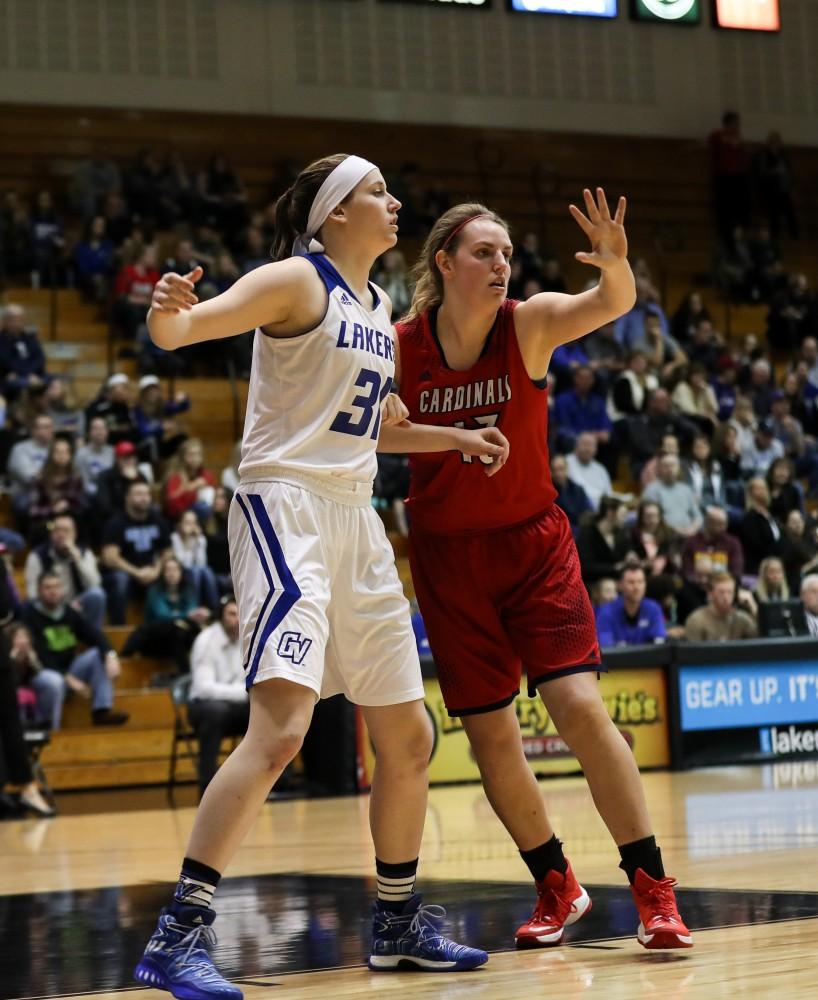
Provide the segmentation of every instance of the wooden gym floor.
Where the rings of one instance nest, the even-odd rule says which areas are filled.
[[[449,975],[372,975],[362,965],[373,884],[366,798],[278,801],[268,804],[218,891],[218,961],[223,971],[243,986],[247,1000],[352,997],[505,1000],[520,997],[686,998],[743,997],[815,998],[818,919],[818,762],[644,775],[666,868],[680,879],[680,909],[695,932],[694,950],[648,953],[635,941],[636,916],[613,848],[580,778],[554,779],[540,783],[559,837],[595,903],[592,913],[568,931],[563,946],[524,954],[509,950],[514,928],[532,909],[532,894],[523,865],[477,786],[432,789],[418,884],[427,900],[446,904],[455,936],[492,952],[488,966],[473,973]],[[0,823],[0,1000],[91,996],[104,1000],[159,1000],[169,995],[135,987],[129,975],[175,878],[195,810],[188,804],[170,808],[154,793],[62,795],[59,818]]]

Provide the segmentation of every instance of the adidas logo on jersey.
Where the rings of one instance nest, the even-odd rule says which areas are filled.
[[[352,306],[352,301],[346,293],[342,291],[340,298],[340,303],[345,306]]]

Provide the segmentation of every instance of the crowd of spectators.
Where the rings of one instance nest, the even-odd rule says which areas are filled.
[[[144,324],[152,291],[162,273],[203,267],[199,297],[217,296],[239,276],[267,262],[273,233],[273,200],[293,175],[284,165],[261,208],[251,205],[241,178],[219,154],[196,174],[177,155],[144,150],[125,171],[99,152],[78,168],[65,205],[44,190],[30,204],[8,191],[0,208],[1,276],[76,286],[109,316],[122,346],[138,358],[139,384],[118,371],[106,379],[95,399],[79,406],[67,381],[48,372],[43,348],[21,305],[6,304],[0,326],[0,443],[12,521],[0,528],[0,547],[24,561],[25,593],[17,593],[1,559],[14,613],[10,643],[18,681],[34,695],[24,708],[29,718],[57,728],[67,695],[88,697],[93,723],[116,726],[128,717],[112,705],[119,664],[103,628],[126,623],[133,604],[144,609],[122,652],[164,658],[177,675],[193,667],[193,695],[202,744],[201,789],[212,776],[221,736],[243,729],[246,713],[227,541],[227,510],[237,482],[236,456],[219,478],[208,465],[203,443],[185,435],[186,396],[165,397],[159,375],[207,369],[215,359],[208,344],[170,355],[152,346]],[[769,350],[752,334],[736,345],[723,336],[697,288],[670,314],[645,260],[633,260],[638,299],[629,314],[554,352],[549,377],[550,443],[557,498],[574,527],[584,579],[594,602],[602,645],[682,639],[745,639],[763,630],[759,606],[802,598],[804,614],[795,625],[818,636],[818,524],[809,511],[818,487],[818,303],[804,274],[785,273],[778,240],[798,233],[788,159],[776,135],[751,157],[736,116],[728,117],[711,140],[719,235],[713,279],[733,300],[766,303]],[[530,231],[521,236],[512,263],[509,296],[524,299],[543,291],[567,292],[559,261]],[[402,202],[401,232],[418,238],[451,200],[440,184],[425,189],[415,166],[406,163],[388,182]],[[375,500],[405,535],[406,458],[380,455]],[[398,315],[410,304],[411,288],[406,258],[397,248],[383,256],[373,276],[388,292]],[[237,371],[249,370],[249,336],[231,342]],[[753,191],[764,215],[754,226],[749,209]],[[225,371],[221,344],[217,371]]]

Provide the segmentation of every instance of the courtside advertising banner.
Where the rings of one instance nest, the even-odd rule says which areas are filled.
[[[630,747],[640,768],[666,767],[670,765],[670,750],[665,669],[617,669],[601,675],[600,690],[610,715]],[[429,771],[431,783],[479,781],[480,777],[461,720],[448,717],[437,680],[429,677],[424,679],[426,709],[434,730],[433,752]],[[531,698],[521,694],[515,704],[526,756],[535,774],[546,775],[579,772],[580,765],[558,734],[540,697]],[[363,741],[364,773],[371,780],[374,757],[368,734]]]
[[[793,757],[818,754],[818,664],[814,659],[780,663],[775,661],[743,664],[681,666],[678,673],[678,692],[683,765],[688,766]]]

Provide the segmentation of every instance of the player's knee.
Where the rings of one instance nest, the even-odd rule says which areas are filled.
[[[610,725],[610,719],[600,698],[578,698],[563,706],[559,714],[559,719],[555,720],[560,736],[574,750],[588,740],[598,739],[601,727]]]
[[[267,740],[264,745],[265,765],[268,770],[278,775],[296,756],[300,751],[303,744],[304,734],[296,729],[284,729]]]
[[[408,726],[404,726],[387,740],[381,740],[380,746],[376,745],[377,761],[399,767],[403,770],[424,771],[428,766],[433,748],[433,739],[431,727],[425,715]]]

